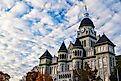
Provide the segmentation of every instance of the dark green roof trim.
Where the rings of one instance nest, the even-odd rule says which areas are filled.
[[[84,36],[78,37],[78,39],[87,38],[85,37],[90,37],[96,40],[97,40],[96,37],[94,37],[90,35],[86,35]]]
[[[76,57],[72,58],[72,60],[76,59],[80,59],[83,60],[83,58],[81,57]]]
[[[67,60],[65,61],[58,61],[58,63],[66,62],[67,63],[72,62],[72,60]]]
[[[57,65],[58,63],[59,62],[55,63],[51,63],[51,65]]]
[[[116,54],[109,52],[102,52],[94,54],[97,55],[107,54],[107,53],[112,55],[116,55]]]
[[[60,62],[67,62],[67,60],[59,60],[61,61],[57,61]]]
[[[52,59],[52,58],[44,56],[45,57],[41,57],[38,59],[43,59],[47,58],[48,59]]]
[[[67,63],[70,62],[72,62],[72,60],[68,60]]]
[[[107,44],[111,45],[115,47],[115,46],[108,38],[104,33],[96,43],[95,46],[97,46]]]
[[[96,58],[96,56],[87,56],[89,57],[84,57],[84,59]]]
[[[78,46],[73,46],[73,49],[82,49],[82,47]]]
[[[39,66],[47,65],[50,66],[52,64],[43,63],[45,64],[39,64]]]

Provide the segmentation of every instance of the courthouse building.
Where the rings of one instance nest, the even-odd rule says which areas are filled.
[[[115,57],[115,48],[114,50],[115,45],[111,41],[105,34],[102,34],[102,36],[97,35],[96,31],[95,30],[96,27],[90,18],[89,19],[88,13],[85,13],[85,16],[80,23],[79,27],[78,28],[77,35],[75,43],[70,42],[70,45],[67,47],[64,42],[61,45],[59,50],[57,50],[58,54],[58,57],[54,56],[53,58],[52,56],[47,49],[44,54],[40,57],[39,70],[42,73],[48,72],[53,78],[53,81],[74,81],[73,74],[73,70],[77,69],[82,68],[82,64],[84,67],[84,63],[87,62],[92,69],[95,69],[95,66],[98,71],[97,76],[100,76],[103,81],[109,81],[109,77],[113,69],[116,64]]]

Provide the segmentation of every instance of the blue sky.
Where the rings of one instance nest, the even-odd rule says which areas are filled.
[[[35,66],[39,64],[38,59],[45,50],[48,49],[52,55],[57,55],[57,52],[61,43],[64,41],[66,42],[66,45],[68,45],[70,41],[74,41],[76,37],[76,32],[80,23],[80,22],[83,18],[83,14],[85,13],[84,6],[87,5],[90,16],[95,25],[97,33],[100,34],[104,33],[110,38],[112,42],[116,44],[116,54],[119,55],[121,54],[121,20],[120,22],[121,16],[121,1],[119,0],[88,0],[36,0],[0,0],[0,61],[0,70],[11,75],[11,81],[18,81],[18,80]]]

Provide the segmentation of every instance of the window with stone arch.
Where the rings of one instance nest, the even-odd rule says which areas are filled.
[[[61,67],[62,73],[64,70],[64,64],[62,64]]]
[[[75,51],[75,56],[77,56],[77,51]]]
[[[66,59],[66,53],[64,56],[64,59]]]
[[[79,60],[78,62],[77,60],[76,65],[77,69],[81,68],[79,67],[80,63]]]
[[[80,56],[80,51],[78,49],[78,56]]]
[[[64,59],[64,54],[62,54],[62,59]]]
[[[80,56],[82,56],[82,51],[80,49]]]
[[[86,40],[84,40],[84,47],[86,47]]]

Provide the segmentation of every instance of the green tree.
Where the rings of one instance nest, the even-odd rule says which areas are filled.
[[[74,77],[75,80],[78,76],[79,81],[90,81],[91,80],[92,81],[96,81],[97,78],[96,77],[98,70],[96,68],[93,70],[91,69],[87,63],[85,63],[85,67],[81,69],[76,69],[73,71],[75,76]]]

